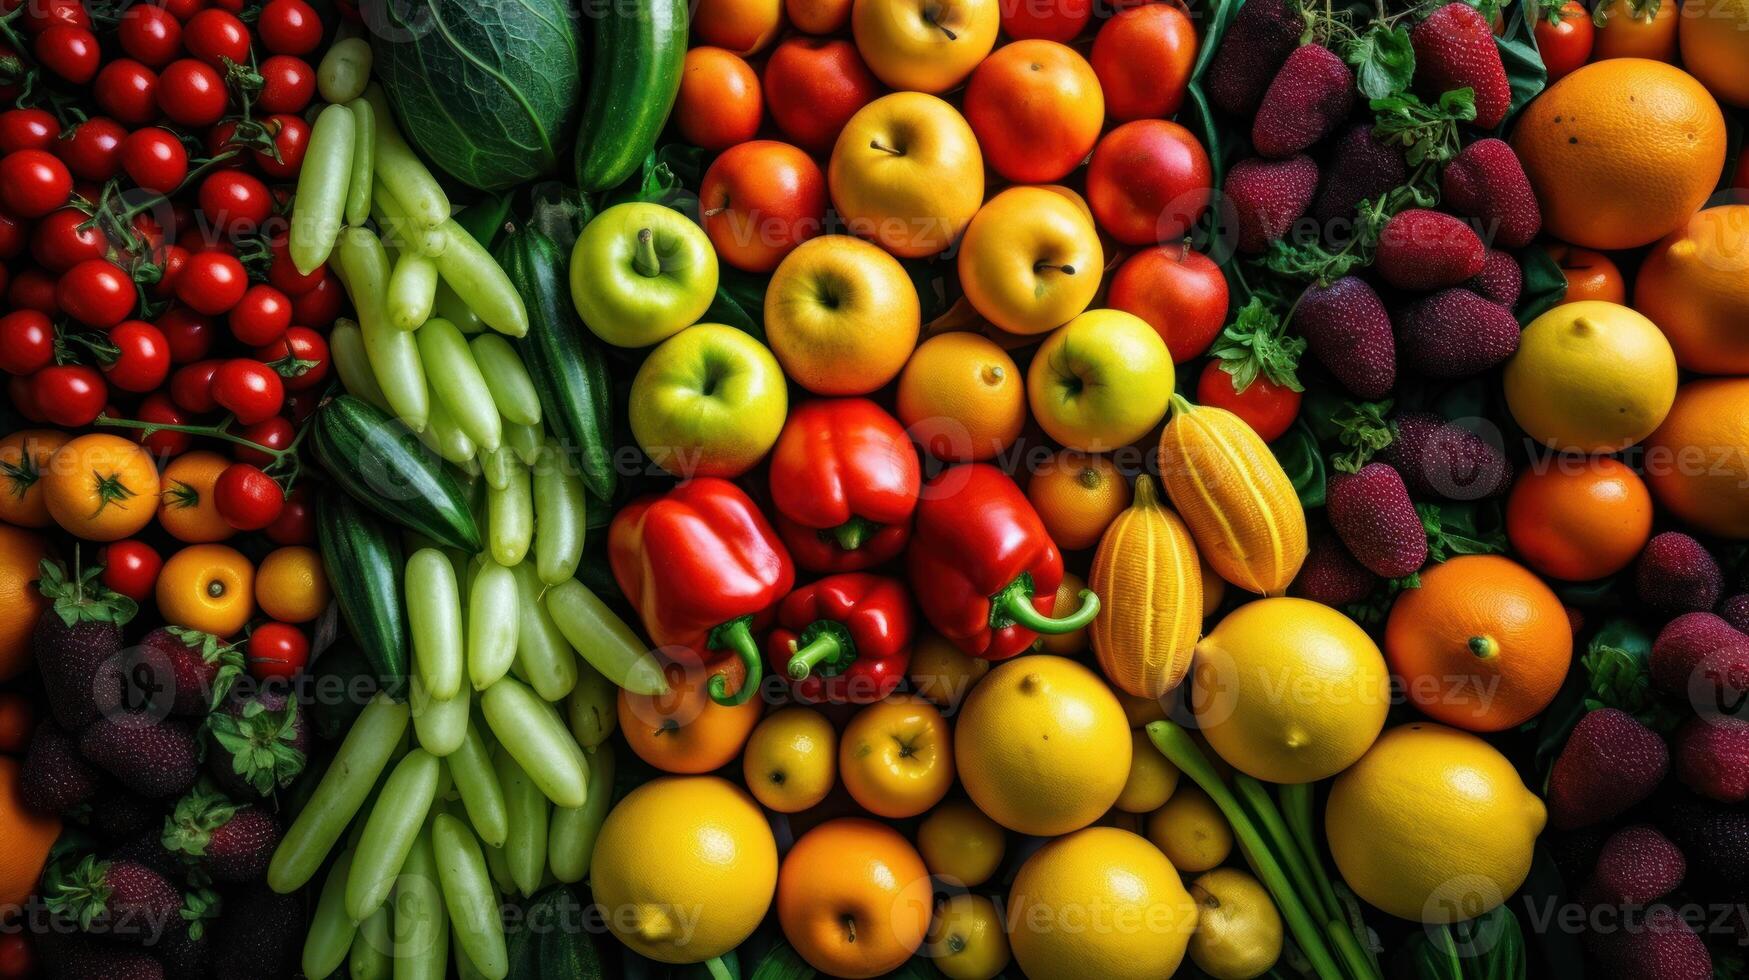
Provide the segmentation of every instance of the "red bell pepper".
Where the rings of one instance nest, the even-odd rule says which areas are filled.
[[[657,647],[682,647],[700,658],[713,675],[708,685],[712,699],[724,704],[743,704],[758,689],[762,664],[753,632],[766,626],[778,603],[793,587],[795,574],[790,556],[754,503],[735,484],[721,478],[701,477],[680,484],[665,494],[643,498],[622,508],[609,525],[609,563],[618,585],[640,616],[648,636]],[[727,666],[737,657],[746,668],[745,677],[734,694],[728,692]]]
[[[792,592],[779,607],[776,626],[767,640],[767,655],[774,668],[787,672],[797,699],[808,702],[869,703],[881,700],[897,686],[909,664],[914,623],[909,594],[901,581],[865,573],[847,573],[827,577]]]
[[[1050,618],[1063,573],[1062,557],[1027,498],[1010,477],[989,464],[967,464],[944,470],[923,486],[907,557],[912,589],[929,624],[967,654],[991,660],[1006,659],[1029,648],[1038,633],[1061,634],[1083,628],[1095,617],[1100,604],[1092,592],[1082,591],[1083,605],[1063,620]]]
[[[860,398],[810,400],[792,410],[770,456],[770,486],[777,529],[802,569],[825,573],[855,571],[872,567],[899,555],[907,542],[921,478],[917,453],[901,424],[871,400]]]

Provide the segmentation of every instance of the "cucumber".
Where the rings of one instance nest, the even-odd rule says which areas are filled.
[[[403,697],[408,666],[408,634],[402,614],[403,560],[397,532],[377,519],[348,494],[330,490],[317,501],[317,534],[325,571],[346,628],[357,643],[385,691],[398,698]]]
[[[575,157],[578,188],[586,194],[614,188],[635,173],[655,145],[678,95],[688,35],[688,6],[686,0],[642,0],[636,5],[603,0],[586,0],[584,18],[592,33],[591,75],[581,115]]]
[[[568,258],[546,234],[529,224],[508,230],[495,256],[521,295],[528,310],[529,328],[527,335],[514,341],[540,398],[542,419],[560,449],[571,457],[587,490],[603,501],[613,498],[617,477],[613,464],[611,386],[604,354],[599,342],[581,325],[569,295]]]
[[[344,394],[325,403],[315,414],[311,436],[316,456],[334,480],[349,495],[384,518],[438,542],[474,554],[481,549],[480,533],[462,490],[438,460],[429,455],[415,434],[400,422],[361,399]]]

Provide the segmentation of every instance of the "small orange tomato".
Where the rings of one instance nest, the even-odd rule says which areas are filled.
[[[1585,300],[1596,300],[1621,304],[1626,304],[1626,282],[1620,270],[1607,254],[1559,242],[1550,242],[1544,247],[1558,265],[1568,285],[1562,302],[1575,302]]]
[[[162,473],[158,521],[172,537],[185,543],[211,543],[229,539],[236,531],[218,512],[214,490],[219,477],[232,462],[215,452],[195,451],[174,458]]]
[[[328,604],[330,591],[319,553],[313,548],[302,546],[290,546],[277,549],[263,558],[256,570],[254,590],[256,603],[265,615],[284,623],[305,623],[318,618]]]
[[[98,433],[81,436],[64,444],[52,455],[40,478],[47,511],[61,527],[82,539],[107,542],[133,536],[152,520],[158,505],[159,473],[150,455],[136,443],[118,436]]]
[[[631,749],[644,761],[664,771],[685,774],[708,773],[720,768],[739,757],[762,713],[763,703],[757,696],[735,706],[719,704],[709,694],[708,683],[713,673],[700,665],[671,663],[664,670],[670,691],[656,695],[635,694],[621,689],[617,701],[619,727]],[[730,690],[737,690],[742,678],[740,661],[734,661],[724,674]]]
[[[169,558],[160,573],[155,592],[158,609],[168,624],[204,631],[224,639],[238,633],[254,613],[254,570],[245,556],[229,546],[214,544],[197,544],[182,549]]]
[[[43,495],[40,479],[44,469],[55,452],[69,440],[69,435],[58,430],[25,428],[0,439],[0,520],[19,527],[36,528],[47,527],[52,521]]]
[[[719,47],[703,46],[686,51],[681,83],[674,110],[677,127],[685,140],[711,151],[720,151],[751,139],[757,134],[763,115],[761,88],[757,74],[739,55]]]
[[[742,56],[750,55],[762,49],[775,39],[783,24],[784,0],[695,0],[690,26],[697,43],[725,48]]]

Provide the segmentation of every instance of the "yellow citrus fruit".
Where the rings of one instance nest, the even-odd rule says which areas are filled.
[[[1215,751],[1233,767],[1267,783],[1303,783],[1324,779],[1345,769],[1364,754],[1383,727],[1390,697],[1388,672],[1379,648],[1362,628],[1340,612],[1316,602],[1280,596],[1253,601],[1232,611],[1196,645],[1191,702],[1201,731]]]
[[[1519,348],[1504,368],[1505,396],[1514,418],[1529,436],[1559,452],[1613,453],[1641,441],[1661,424],[1675,397],[1678,365],[1669,342],[1652,321],[1628,307],[1600,301],[1583,301],[1559,305],[1533,320],[1522,333]]]
[[[1037,640],[1037,649],[1042,652],[1068,657],[1076,656],[1087,650],[1090,642],[1089,627],[1082,628],[1059,634],[1040,634]],[[1057,590],[1053,615],[1060,618],[1070,616],[1080,609],[1084,601],[1082,594],[1087,588],[1085,580],[1073,572],[1065,571]]]
[[[799,706],[791,706],[768,715],[753,730],[743,751],[743,772],[748,789],[762,805],[777,812],[795,813],[816,805],[831,791],[836,779],[837,734],[831,723],[817,711]]]
[[[930,873],[950,882],[974,888],[989,880],[999,866],[1005,851],[1006,833],[983,812],[963,800],[941,804],[918,824],[917,845]]]
[[[938,970],[950,980],[988,980],[998,975],[1010,960],[1010,950],[1000,914],[991,900],[983,895],[957,894],[948,897],[937,906],[928,936],[926,951]]]
[[[1090,827],[1049,842],[1032,855],[1018,871],[1009,896],[1010,943],[1016,963],[1030,980],[1094,977],[1145,980],[1171,976],[1182,961],[1197,919],[1197,908],[1170,861],[1142,837],[1113,827]]]
[[[949,332],[932,337],[917,346],[900,375],[896,395],[896,413],[919,445],[938,459],[961,462],[990,459],[1018,438],[1027,413],[1023,377],[1011,357],[989,338],[966,332]]]
[[[1251,875],[1235,868],[1220,868],[1203,874],[1191,883],[1189,892],[1200,908],[1197,928],[1188,945],[1192,962],[1215,980],[1250,980],[1268,971],[1279,958],[1283,944],[1283,922],[1267,890]]]
[[[316,619],[325,609],[331,595],[319,553],[313,548],[302,546],[285,546],[270,552],[257,567],[254,587],[257,606],[267,615],[280,622],[303,623]]]
[[[1709,374],[1749,375],[1749,256],[1749,204],[1718,206],[1698,212],[1680,229],[1660,241],[1647,255],[1635,277],[1635,308],[1652,320],[1670,341],[1679,365],[1684,369]]]
[[[1721,101],[1737,107],[1749,107],[1749,10],[1749,0],[1691,0],[1682,7],[1679,17],[1678,35],[1683,65]]]
[[[1131,695],[1114,686],[1112,690],[1123,708],[1127,720],[1131,727],[1139,729],[1151,722],[1165,719],[1165,710],[1168,697],[1163,695],[1161,699],[1153,699]]]
[[[1089,825],[1114,804],[1127,780],[1133,739],[1121,706],[1100,677],[1078,662],[1050,655],[1024,655],[1004,662],[991,671],[964,702],[955,728],[954,747],[959,778],[975,804],[1003,827],[1034,836],[1058,835]]]
[[[1542,801],[1524,785],[1512,764],[1488,743],[1474,735],[1433,723],[1410,723],[1385,732],[1365,756],[1333,782],[1325,814],[1326,832],[1333,857],[1344,879],[1360,898],[1395,916],[1428,923],[1447,923],[1476,917],[1501,904],[1520,887],[1529,872],[1535,839],[1544,827],[1546,812]]]
[[[1027,487],[1027,495],[1052,538],[1062,551],[1077,551],[1093,547],[1114,518],[1129,505],[1131,497],[1130,485],[1108,456],[1063,450],[1034,470]]]
[[[1153,745],[1144,732],[1138,729],[1132,732],[1132,747],[1130,771],[1122,790],[1114,805],[1119,810],[1131,813],[1144,814],[1157,810],[1167,802],[1179,783],[1180,773]]]
[[[1197,873],[1216,867],[1226,860],[1232,849],[1234,838],[1230,825],[1213,800],[1199,786],[1182,780],[1180,785],[1164,805],[1149,815],[1145,826],[1146,835],[1182,873]]]
[[[922,630],[916,640],[908,668],[908,674],[916,692],[942,708],[955,708],[990,669],[991,661],[969,656],[952,643],[932,630]],[[1064,614],[1060,606],[1057,615]]]
[[[637,953],[663,963],[697,963],[734,949],[754,931],[769,910],[776,887],[778,863],[775,841],[759,807],[745,792],[715,776],[660,777],[636,787],[614,807],[603,823],[593,853],[591,875],[594,896],[613,935]]]
[[[1681,520],[1711,534],[1738,540],[1749,539],[1749,461],[1742,447],[1749,446],[1749,378],[1722,378],[1692,381],[1682,386],[1664,423],[1647,440],[1645,459],[1646,480],[1657,502]]]
[[[1218,610],[1225,597],[1226,582],[1209,562],[1201,562],[1200,567],[1202,581],[1203,615],[1205,619]]]

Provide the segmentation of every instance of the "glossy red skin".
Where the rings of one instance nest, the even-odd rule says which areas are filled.
[[[157,95],[158,75],[149,67],[135,60],[123,58],[107,63],[98,73],[93,86],[95,100],[102,111],[122,123],[132,126],[139,126],[156,118],[158,114]]]
[[[89,30],[64,24],[51,24],[37,34],[33,46],[33,52],[41,65],[56,76],[80,87],[89,83],[98,71],[102,59],[97,37]]]
[[[53,360],[54,350],[53,323],[47,315],[35,310],[17,310],[0,317],[0,371],[17,376],[27,376],[46,366]]]
[[[1212,193],[1212,169],[1206,151],[1189,129],[1166,120],[1140,120],[1124,124],[1106,134],[1094,150],[1087,174],[1087,200],[1099,226],[1117,240],[1127,245],[1150,245],[1180,240],[1209,205]]]
[[[804,679],[789,681],[797,701],[869,704],[888,696],[903,678],[909,664],[914,630],[914,614],[906,584],[893,578],[863,573],[847,573],[829,576],[793,591],[779,606],[776,626],[767,639],[766,651],[773,673],[785,674],[792,655],[822,631],[850,644],[849,663],[819,662]]]
[[[1162,3],[1130,8],[1104,22],[1096,36],[1089,58],[1104,95],[1108,118],[1120,121],[1170,118],[1178,112],[1186,94],[1197,51],[1197,38],[1194,25],[1176,5]]]
[[[185,127],[202,128],[213,125],[224,115],[228,97],[222,77],[218,71],[202,62],[189,57],[170,62],[160,74],[160,103],[167,117]]]
[[[328,343],[321,334],[306,327],[293,325],[279,338],[252,351],[255,358],[270,365],[280,360],[315,362],[306,368],[302,374],[287,377],[281,372],[283,383],[288,392],[302,392],[315,388],[328,377],[330,356]]]
[[[228,11],[208,7],[184,22],[183,44],[188,53],[218,69],[223,70],[225,60],[240,64],[247,64],[250,42],[248,27],[237,17]]]
[[[217,410],[217,405],[212,396],[212,378],[224,361],[217,359],[208,359],[187,364],[177,369],[171,377],[169,393],[176,406],[184,411],[196,414],[203,414]]]
[[[306,545],[315,543],[315,511],[307,483],[299,482],[288,496],[278,518],[262,530],[272,542],[281,545]]]
[[[59,139],[55,146],[55,153],[62,159],[73,176],[83,181],[102,182],[120,174],[122,162],[122,145],[128,134],[127,129],[112,119],[100,116],[94,116],[75,126],[69,136]]]
[[[281,338],[292,323],[291,301],[284,293],[267,284],[257,284],[249,287],[240,302],[228,312],[228,324],[233,335],[240,342],[255,348]]]
[[[259,108],[265,113],[274,114],[302,112],[312,100],[316,91],[316,78],[314,69],[300,58],[287,55],[274,55],[262,62],[259,69],[265,83],[260,94]]]
[[[855,112],[881,94],[883,89],[850,40],[824,39],[798,36],[785,39],[772,52],[764,68],[763,83],[767,108],[776,126],[795,144],[818,157],[830,152],[841,130]]]
[[[58,315],[60,311],[56,297],[56,278],[45,270],[33,267],[19,269],[7,289],[7,301],[12,308],[35,310],[51,316]]]
[[[714,152],[751,140],[757,133],[763,117],[762,93],[757,74],[737,55],[722,49],[699,47],[688,51],[674,113],[675,124],[685,141]]]
[[[23,149],[0,158],[0,207],[13,216],[27,220],[40,217],[66,204],[72,190],[72,175],[68,166],[54,154],[43,150]]]
[[[1035,38],[1067,43],[1079,36],[1091,18],[1095,0],[998,0],[1001,33],[1014,40]]]
[[[176,58],[181,52],[182,26],[180,21],[157,4],[138,3],[130,5],[122,14],[116,31],[122,48],[128,55],[153,68],[161,68]]]
[[[755,273],[769,273],[803,241],[823,233],[828,200],[825,178],[818,165],[805,152],[789,144],[770,140],[758,140],[733,146],[720,155],[707,170],[699,187],[703,225],[719,256],[732,267]]]
[[[234,415],[239,423],[246,426],[265,421],[278,413],[284,404],[284,387],[279,375],[272,369],[252,358],[234,358],[221,364],[212,375],[211,388],[214,402]]]
[[[1559,24],[1551,23],[1547,16],[1539,16],[1534,29],[1535,39],[1551,84],[1587,63],[1590,59],[1595,41],[1596,29],[1589,12],[1582,4],[1570,1],[1561,8],[1561,20]]]
[[[212,348],[215,328],[211,320],[186,308],[173,307],[160,316],[155,324],[165,336],[169,346],[173,362],[177,364],[186,364],[205,358]]]
[[[1302,398],[1302,394],[1278,385],[1259,375],[1241,393],[1233,388],[1233,376],[1220,367],[1220,362],[1211,360],[1200,374],[1196,391],[1198,403],[1223,408],[1239,416],[1266,442],[1271,442],[1283,435],[1297,418]]]
[[[273,523],[279,516],[284,504],[284,493],[278,484],[258,467],[245,463],[235,463],[223,470],[214,486],[213,494],[216,508],[221,516],[234,528],[245,531],[259,530]]]
[[[121,148],[121,165],[124,172],[134,183],[147,190],[162,194],[176,190],[188,173],[187,149],[168,131],[157,127],[149,127],[132,132],[124,141]]]
[[[1017,624],[991,626],[992,600],[1026,574],[1032,578],[1031,604],[1041,615],[1050,616],[1063,573],[1062,557],[1026,496],[1008,475],[988,464],[974,463],[947,468],[927,482],[920,493],[907,561],[910,583],[926,620],[967,655],[993,660],[1007,659],[1029,648],[1038,634]]]
[[[0,156],[21,149],[47,150],[52,146],[61,128],[52,114],[42,109],[30,108],[13,108],[0,113]]]
[[[201,181],[197,198],[201,212],[217,227],[228,234],[252,233],[258,230],[272,213],[273,201],[267,187],[259,178],[240,170],[221,170],[208,175]]]
[[[1206,255],[1180,243],[1155,246],[1137,252],[1125,260],[1111,280],[1107,302],[1110,307],[1132,313],[1150,324],[1166,343],[1175,363],[1182,364],[1205,353],[1225,324],[1230,299],[1228,285],[1218,265]]]
[[[258,627],[249,636],[246,649],[249,673],[258,680],[290,679],[302,672],[308,661],[309,643],[302,631],[293,625],[271,621]]]
[[[75,428],[89,425],[104,409],[108,396],[108,388],[99,371],[83,365],[52,365],[37,372],[32,378],[31,386],[34,403],[47,421],[64,427]]]
[[[104,585],[116,592],[140,602],[153,595],[155,584],[163,563],[161,556],[149,545],[137,540],[130,539],[115,542],[105,547],[100,558],[105,567],[100,577]]]
[[[268,450],[283,450],[288,447],[295,436],[295,428],[288,419],[278,415],[244,427],[236,433],[241,437]],[[236,461],[263,467],[270,465],[274,457],[264,451],[238,445],[233,448],[233,456]]]
[[[247,277],[241,263],[233,256],[219,250],[212,250],[191,254],[175,285],[176,296],[180,301],[198,312],[214,316],[228,312],[241,300],[247,288]]]
[[[259,39],[266,49],[277,54],[307,55],[320,46],[323,29],[316,10],[303,0],[270,0],[263,8],[257,20],[256,31]]]
[[[332,324],[342,311],[345,299],[340,285],[325,265],[319,273],[321,279],[314,288],[292,297],[294,322],[317,328],[325,328]]]
[[[30,229],[28,222],[0,211],[0,259],[11,259],[23,254],[28,242]]]
[[[25,32],[33,36],[39,35],[50,26],[60,24],[89,30],[92,26],[91,20],[81,0],[36,0],[30,3],[25,3],[21,2],[7,2],[5,9],[10,10],[22,6],[24,10],[22,21]]]
[[[110,340],[121,352],[115,361],[103,368],[103,373],[112,385],[122,390],[135,393],[149,393],[160,387],[168,376],[171,364],[168,342],[160,331],[152,324],[137,320],[127,320],[110,329]]]
[[[84,261],[103,258],[109,244],[98,227],[83,227],[90,219],[89,215],[75,208],[62,208],[50,213],[38,221],[31,233],[31,255],[38,265],[53,273],[62,273]]]
[[[137,301],[137,295],[133,282],[125,270],[104,259],[86,259],[64,272],[56,285],[56,304],[72,318],[90,327],[107,328],[120,323],[130,315]]]
[[[896,557],[907,543],[922,477],[917,453],[902,425],[874,402],[864,398],[816,399],[798,405],[791,412],[770,456],[771,513],[782,537],[799,566],[812,572],[847,572],[869,568]],[[860,518],[879,526],[857,549],[846,551],[826,532],[855,518]]]
[[[188,451],[192,444],[191,434],[170,430],[161,430],[142,436],[143,430],[137,430],[135,436],[146,451],[161,460],[172,458]],[[187,424],[188,419],[165,392],[156,392],[146,396],[135,411],[134,418],[141,421],[174,424]]]

